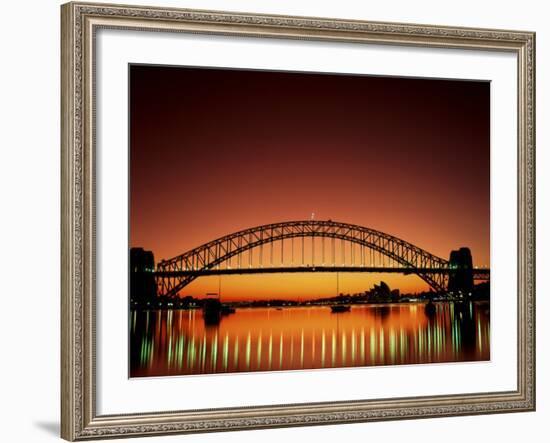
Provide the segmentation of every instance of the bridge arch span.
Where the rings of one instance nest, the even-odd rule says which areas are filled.
[[[449,262],[397,237],[369,228],[357,225],[329,220],[307,220],[276,223],[259,226],[239,231],[219,238],[170,259],[157,263],[157,273],[164,275],[158,279],[159,293],[165,296],[176,296],[179,291],[196,279],[198,275],[178,275],[178,271],[191,270],[199,271],[212,269],[235,256],[266,244],[293,238],[307,237],[314,238],[321,237],[339,239],[369,248],[393,260],[403,267],[418,269],[415,273],[433,289],[437,291],[446,289],[447,273],[423,273],[421,269],[432,268],[448,268]]]

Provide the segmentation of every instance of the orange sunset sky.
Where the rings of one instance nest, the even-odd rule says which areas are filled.
[[[316,218],[353,223],[392,234],[447,260],[451,250],[464,246],[471,248],[475,266],[489,266],[490,248],[490,139],[489,82],[417,79],[299,73],[147,66],[130,66],[130,247],[141,247],[154,252],[156,262],[167,259],[219,237],[246,228],[275,222]],[[336,292],[335,274],[267,275],[224,276],[221,280],[223,298],[230,300],[250,298],[300,298],[333,296]],[[429,289],[419,277],[390,274],[340,274],[340,292],[361,292],[382,280],[403,293]],[[218,290],[219,277],[202,277],[185,288],[180,295],[200,296]]]

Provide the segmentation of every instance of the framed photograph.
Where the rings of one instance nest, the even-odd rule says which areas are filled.
[[[62,438],[73,440],[525,411],[535,409],[535,102],[535,33],[527,32],[81,3],[62,5]]]

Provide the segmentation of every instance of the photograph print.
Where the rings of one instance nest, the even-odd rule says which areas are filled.
[[[482,81],[149,65],[129,65],[130,146],[129,245],[129,376],[140,377],[383,366],[483,361],[490,360],[490,82]]]

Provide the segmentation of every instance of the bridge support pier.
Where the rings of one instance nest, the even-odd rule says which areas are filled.
[[[154,274],[155,266],[153,253],[140,248],[131,248],[129,260],[130,262],[130,297],[132,304],[144,304],[155,301],[157,294],[157,286]]]
[[[451,251],[450,256],[449,265],[452,270],[449,274],[448,287],[448,291],[455,294],[461,294],[465,296],[470,296],[474,288],[473,267],[473,262],[471,252],[469,248],[463,247],[459,249]]]

